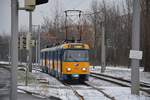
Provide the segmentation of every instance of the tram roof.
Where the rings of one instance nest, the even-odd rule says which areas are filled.
[[[69,45],[76,45],[74,46],[84,45],[84,48],[82,46],[82,50],[83,49],[89,49],[89,46],[87,44],[81,43],[68,43],[64,44],[53,47],[42,49],[41,52],[49,51],[53,51],[57,49],[57,50],[62,49],[68,49],[69,47]],[[79,48],[78,47],[78,49],[79,49]]]

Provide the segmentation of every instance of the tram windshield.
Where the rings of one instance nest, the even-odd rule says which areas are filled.
[[[64,55],[64,61],[76,62],[83,61],[89,61],[89,59],[88,50],[65,50]]]

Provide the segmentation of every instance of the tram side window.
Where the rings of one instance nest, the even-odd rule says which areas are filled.
[[[43,65],[43,52],[41,52],[40,55],[41,65]]]
[[[50,56],[51,64],[51,69],[53,65],[53,58],[52,51],[50,51],[50,54],[51,58]]]
[[[58,56],[57,54],[58,64],[59,69],[61,65],[60,60],[61,62],[60,55],[60,50],[58,50]]]
[[[53,50],[53,52],[53,63],[54,61],[55,54]]]
[[[49,51],[49,64],[51,68],[51,57],[52,59],[51,55],[51,51]]]
[[[57,51],[54,51],[54,56],[55,54],[54,59],[55,62],[53,63],[56,65],[54,65],[56,69],[57,65]]]
[[[47,56],[47,52],[45,52],[44,55],[45,63],[45,67],[47,65],[46,60]]]
[[[57,68],[59,65],[58,66],[59,62],[59,51],[57,49],[57,56],[56,54],[57,60]]]
[[[49,64],[49,52],[47,50],[46,55],[46,61],[48,67]],[[48,62],[47,63],[47,61],[48,61]]]
[[[43,52],[42,55],[42,63],[44,67],[45,65],[45,52]]]
[[[56,51],[56,58],[58,64],[58,51]]]
[[[51,65],[51,51],[49,51],[49,65]]]
[[[57,53],[58,52],[57,56],[58,62],[59,60],[60,56],[59,58],[60,54],[58,49]]]
[[[54,63],[56,63],[56,51],[54,51]]]
[[[61,50],[59,51],[60,53],[59,57],[62,62],[63,55],[63,51]]]
[[[61,51],[60,49],[58,52],[58,59],[60,62],[62,57],[60,56],[62,56]]]
[[[46,52],[46,58],[48,61],[49,57],[49,52]]]
[[[52,51],[52,60],[53,70],[54,68],[54,51]]]

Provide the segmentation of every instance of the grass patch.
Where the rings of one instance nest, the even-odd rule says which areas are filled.
[[[17,83],[20,84],[25,84],[26,77],[26,73],[27,72],[23,71],[18,70],[17,73]],[[28,80],[28,84],[34,84],[38,83],[38,82],[34,76],[33,77],[32,73],[28,72],[27,78]]]

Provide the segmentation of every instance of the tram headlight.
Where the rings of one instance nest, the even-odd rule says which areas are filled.
[[[71,68],[67,68],[67,71],[71,71]]]
[[[83,71],[86,71],[86,68],[82,68]]]

